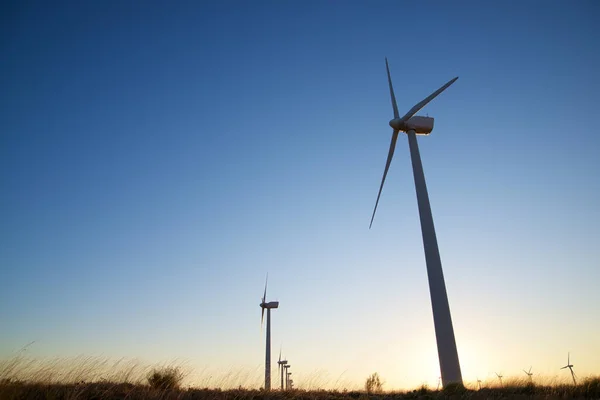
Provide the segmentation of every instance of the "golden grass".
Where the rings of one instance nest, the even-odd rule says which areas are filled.
[[[583,378],[576,386],[550,379],[540,381],[534,377],[533,385],[528,378],[504,378],[502,388],[497,381],[482,382],[482,389],[477,391],[477,383],[468,383],[463,387],[456,387],[437,391],[424,386],[410,391],[390,391],[374,394],[367,394],[361,390],[356,390],[356,384],[344,381],[343,374],[333,384],[327,373],[319,371],[307,376],[301,389],[285,392],[277,390],[267,393],[258,389],[261,382],[261,368],[224,373],[216,376],[205,371],[195,374],[189,369],[173,363],[156,366],[145,365],[137,360],[122,359],[113,361],[94,357],[80,357],[56,359],[31,359],[20,352],[17,356],[0,362],[0,400],[35,399],[78,399],[85,400],[142,399],[255,400],[268,398],[275,400],[293,399],[298,400],[390,400],[416,398],[494,399],[499,398],[545,399],[586,398],[600,399],[600,377]],[[174,367],[183,372],[184,378],[183,385],[177,389],[157,389],[150,386],[147,379],[151,371]],[[278,379],[273,376],[273,386],[278,387]],[[323,390],[322,387],[335,387],[331,390]]]
[[[11,359],[0,361],[0,381],[17,381],[46,384],[72,384],[84,382],[92,383],[97,382],[111,382],[140,384],[144,382],[149,369],[136,360],[121,359],[114,361],[93,357],[87,357],[81,356],[72,358],[38,359],[29,358],[21,355]]]

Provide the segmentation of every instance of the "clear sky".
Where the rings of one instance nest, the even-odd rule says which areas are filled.
[[[361,384],[369,373],[378,371],[390,389],[437,383],[439,370],[415,192],[406,137],[401,135],[372,230],[368,228],[389,145],[391,108],[383,57],[388,57],[401,114],[455,75],[459,80],[420,112],[436,118],[433,134],[419,141],[438,237],[464,380],[491,378],[494,371],[516,376],[531,365],[535,373],[563,377],[568,350],[578,376],[600,372],[600,137],[597,125],[600,84],[600,3],[594,1],[400,2],[111,1],[4,2],[0,16],[0,356],[6,357],[33,339],[32,354],[41,357],[85,355],[139,358],[151,363],[180,358],[199,370],[259,370],[264,361],[264,335],[260,330],[260,298],[269,272],[269,300],[281,301],[272,318],[274,363],[281,345],[300,386],[316,374],[331,382],[341,379]]]

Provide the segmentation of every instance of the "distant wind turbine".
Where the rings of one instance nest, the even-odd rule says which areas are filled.
[[[292,372],[287,372],[287,387],[288,389],[292,389],[292,382],[293,382],[291,378]]]
[[[529,378],[530,383],[532,383],[532,377],[533,373],[531,373],[532,366],[531,368],[531,365],[529,371],[523,370],[523,372],[527,374]]]
[[[281,389],[283,392],[284,388],[284,370],[286,363],[287,365],[287,360],[282,360],[281,355],[281,348],[280,350],[278,364],[278,369],[280,373],[281,379]]]
[[[496,373],[497,376],[500,382],[501,386],[502,388],[503,386],[502,380],[503,376],[503,375]]]
[[[426,98],[411,108],[404,116],[400,117],[392,84],[388,62],[386,57],[386,66],[391,99],[394,117],[389,123],[393,130],[389,151],[370,225],[372,225],[384,184],[394,153],[399,132],[401,131],[407,134],[412,163],[422,234],[433,315],[440,368],[443,386],[453,383],[463,384],[457,349],[438,245],[433,220],[422,163],[419,151],[416,135],[429,135],[433,129],[434,119],[430,117],[415,116],[416,113],[456,81],[458,77],[453,78]]]
[[[564,369],[569,368],[569,369],[571,373],[574,385],[576,385],[576,380],[575,375],[573,371],[573,364],[570,363],[570,351],[568,354],[568,360],[567,365],[559,369]]]
[[[480,391],[481,389],[481,381],[477,376],[477,381],[479,388]]]
[[[288,372],[288,369],[292,366],[289,364],[287,364],[282,367],[285,369],[285,386],[286,390],[289,389],[289,374],[292,374]]]
[[[266,347],[265,370],[265,390],[270,391],[271,387],[271,348],[270,348],[271,323],[270,319],[271,313],[271,309],[275,309],[278,308],[279,302],[277,301],[270,302],[266,302],[266,298],[268,278],[268,273],[265,284],[264,294],[260,304],[262,310],[261,317],[261,327],[263,322],[265,309],[267,310],[267,316]]]

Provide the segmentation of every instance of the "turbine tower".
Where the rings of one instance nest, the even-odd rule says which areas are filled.
[[[479,388],[480,391],[481,389],[481,381],[477,376],[477,381]]]
[[[280,372],[281,380],[281,389],[283,392],[284,388],[284,369],[287,363],[287,360],[282,360],[281,357],[281,348],[280,351],[278,363],[278,372]]]
[[[453,382],[462,384],[462,377],[444,278],[430,204],[423,170],[416,135],[427,135],[432,132],[434,119],[429,117],[414,116],[417,112],[456,81],[458,77],[453,78],[439,89],[409,110],[405,115],[400,118],[394,93],[387,58],[386,66],[394,117],[389,123],[393,130],[392,138],[386,163],[370,226],[372,225],[388,170],[394,153],[399,131],[407,133],[412,163],[424,248],[437,345],[443,387]]]
[[[523,370],[523,372],[527,374],[529,378],[529,382],[532,383],[532,377],[533,373],[531,371],[532,368],[531,365],[529,371]]]
[[[270,302],[266,302],[266,294],[267,290],[268,274],[266,280],[264,294],[260,304],[262,310],[261,319],[261,327],[263,322],[265,309],[267,310],[267,316],[266,345],[265,372],[265,390],[270,391],[271,387],[271,354],[270,343],[271,325],[270,323],[271,309],[275,309],[278,308],[279,302],[277,301]]]
[[[568,360],[567,365],[559,369],[562,369],[569,368],[569,369],[571,373],[574,385],[576,385],[576,380],[575,375],[573,371],[573,366],[570,362],[570,351],[568,354]]]
[[[283,366],[285,370],[285,386],[286,390],[289,389],[289,375],[291,375],[291,372],[288,372],[288,369],[292,366],[288,364]]]

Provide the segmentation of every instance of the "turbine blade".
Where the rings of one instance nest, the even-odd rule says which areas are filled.
[[[391,162],[394,153],[397,140],[399,131],[394,129],[391,141],[388,155],[383,175],[375,206],[369,228],[370,229],[372,225],[377,208],[380,197],[382,190]]]
[[[568,352],[568,361],[567,365],[570,365],[570,352]]]
[[[399,118],[399,114],[398,110],[395,96],[392,84],[387,57],[385,59],[386,63],[386,67],[388,79],[389,86],[392,105],[393,106],[394,118]]]
[[[561,370],[569,367],[567,366],[560,368]]]
[[[267,273],[266,277],[264,293],[263,298],[263,303],[266,302],[267,282],[268,284],[268,273]]]
[[[411,108],[402,118],[403,122],[409,119],[427,104],[441,93],[456,81],[458,78],[457,76],[449,81],[444,85],[436,91],[422,101]]]

